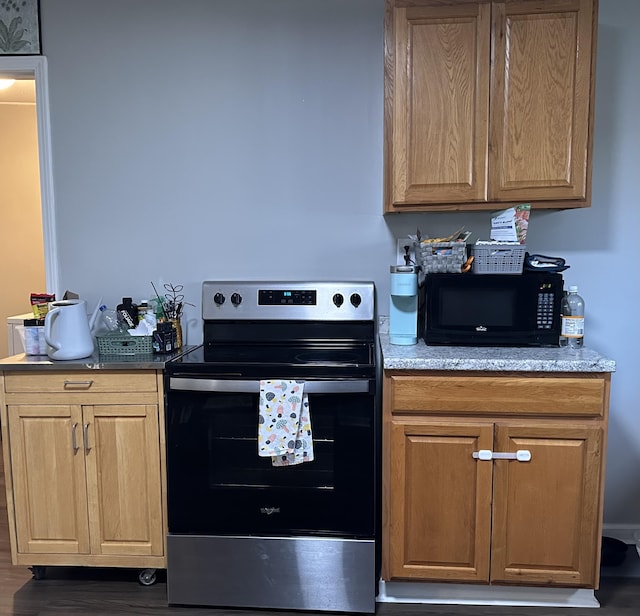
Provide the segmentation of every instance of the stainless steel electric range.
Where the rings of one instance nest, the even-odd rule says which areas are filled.
[[[379,566],[379,498],[380,422],[375,335],[375,289],[371,282],[253,282],[205,281],[202,288],[203,345],[166,365],[168,504],[168,599],[170,604],[363,612],[374,613]],[[261,384],[279,381],[302,384],[308,401],[314,460],[287,466],[276,466],[271,458],[259,456],[259,412]]]

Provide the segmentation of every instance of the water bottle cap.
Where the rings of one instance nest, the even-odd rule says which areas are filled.
[[[578,286],[576,285],[572,285],[570,286],[569,287],[569,291],[572,292],[578,292]]]

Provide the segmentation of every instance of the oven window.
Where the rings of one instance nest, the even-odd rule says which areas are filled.
[[[294,466],[273,467],[270,458],[258,457],[258,395],[246,393],[210,393],[169,391],[167,409],[167,444],[169,527],[170,533],[243,534],[332,534],[357,537],[373,535],[375,519],[375,438],[374,397],[370,394],[310,394],[309,401],[315,460]]]

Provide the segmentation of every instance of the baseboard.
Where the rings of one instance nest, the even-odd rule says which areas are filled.
[[[424,582],[386,582],[381,579],[377,601],[381,603],[451,604],[568,607],[600,607],[593,590],[585,589],[551,588],[432,583]],[[623,565],[601,568],[601,577],[623,577],[640,578],[640,525],[604,524],[602,535],[620,540],[636,549],[628,551]]]
[[[630,545],[640,546],[640,525],[606,524],[603,525],[602,535],[614,538]]]
[[[516,587],[463,584],[448,584],[417,582],[387,582],[380,580],[377,602],[384,603],[447,604],[468,605],[494,605],[548,607],[577,607],[598,608],[600,605],[593,590],[585,589]]]

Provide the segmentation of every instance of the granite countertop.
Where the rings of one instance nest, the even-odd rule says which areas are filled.
[[[196,346],[186,346],[176,352],[164,354],[154,354],[134,356],[101,356],[96,353],[89,357],[76,360],[51,360],[47,355],[30,355],[20,354],[0,359],[0,371],[51,370],[93,370],[97,369],[112,370],[162,370],[167,363],[191,350]]]
[[[415,370],[499,371],[554,372],[613,372],[617,369],[615,361],[603,356],[593,349],[585,348],[576,350],[567,348],[505,347],[473,347],[427,346],[421,338],[415,346],[390,345],[388,333],[379,334],[384,369]]]

